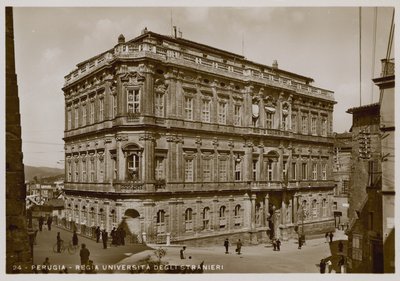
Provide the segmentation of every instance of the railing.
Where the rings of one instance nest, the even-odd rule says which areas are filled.
[[[381,77],[390,76],[395,74],[395,66],[394,59],[388,59],[390,60],[383,59],[381,60],[382,70]]]
[[[226,63],[199,56],[194,55],[167,48],[163,46],[155,45],[148,43],[143,43],[141,49],[135,47],[133,48],[129,47],[127,51],[119,52],[115,52],[115,54],[108,53],[92,61],[90,61],[86,64],[65,77],[65,84],[67,84],[78,78],[80,74],[85,75],[92,71],[103,64],[115,58],[122,57],[149,57],[161,60],[168,60],[185,61],[194,64],[201,65],[209,69],[218,69],[219,72],[233,73],[252,78],[257,81],[276,86],[276,85],[304,94],[321,96],[321,95],[333,100],[333,93],[331,92],[308,85],[299,83],[287,78],[284,78],[270,72],[265,72],[260,70],[248,69],[246,67],[240,67],[232,63]],[[390,70],[395,71],[393,66]]]

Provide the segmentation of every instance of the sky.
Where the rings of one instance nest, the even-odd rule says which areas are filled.
[[[36,7],[32,8],[16,7],[14,13],[15,50],[19,92],[24,160],[25,165],[56,167],[63,168],[64,97],[62,90],[65,76],[75,68],[76,64],[111,48],[116,44],[120,33],[128,40],[138,36],[144,27],[154,32],[167,35],[171,35],[171,20],[183,32],[183,38],[239,54],[243,54],[247,59],[270,66],[274,60],[278,60],[279,68],[313,78],[315,86],[334,91],[336,103],[334,110],[333,131],[338,132],[348,131],[351,126],[351,115],[346,113],[347,108],[359,106],[359,9],[355,7],[333,7],[295,8],[287,7],[207,8],[161,7],[151,8],[128,7],[120,8],[48,8]],[[374,8],[362,7],[362,48],[362,105],[378,101],[378,92],[371,79],[380,75],[381,68],[380,60],[386,56],[390,25],[393,9],[382,7],[377,8],[377,28],[376,37],[374,42]]]

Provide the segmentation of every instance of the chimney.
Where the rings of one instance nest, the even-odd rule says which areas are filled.
[[[278,64],[277,60],[273,60],[272,67],[274,69],[278,69]]]
[[[125,36],[124,38],[123,34],[120,34],[118,38],[118,44],[125,43]]]
[[[141,36],[142,35],[148,32],[148,30],[146,26],[141,32]]]
[[[174,34],[174,38],[177,38],[177,27],[175,26],[173,26]]]

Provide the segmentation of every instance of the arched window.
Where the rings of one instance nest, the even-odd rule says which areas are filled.
[[[241,207],[239,204],[235,206],[234,213],[234,225],[236,226],[240,226],[242,222],[241,211]]]
[[[110,215],[110,219],[112,223],[113,228],[114,227],[117,227],[117,219],[116,212],[113,208],[113,210],[111,210]]]
[[[139,155],[135,153],[131,153],[127,158],[127,174],[130,179],[134,180],[138,180],[139,176]]]
[[[86,206],[82,206],[82,211],[81,220],[81,224],[86,224],[87,222],[87,216],[88,212],[87,211]]]
[[[193,210],[191,208],[187,208],[189,209],[186,209],[185,214],[185,230],[188,231],[192,231],[193,229]]]
[[[312,218],[316,218],[317,216],[317,201],[315,198],[312,202],[311,208],[312,214]]]
[[[210,229],[210,209],[209,207],[205,207],[203,210],[203,230],[207,230]]]
[[[94,214],[95,214],[94,211],[94,207],[91,207],[90,210],[89,214],[88,223],[89,226],[93,226],[95,225]]]
[[[165,233],[165,211],[163,210],[159,210],[157,213],[157,221],[156,219],[157,232],[158,234],[163,233]]]
[[[324,199],[322,201],[322,216],[325,217],[327,216],[327,201],[328,200]]]
[[[226,219],[226,208],[225,206],[221,206],[219,212],[219,222],[220,228],[225,228],[226,224],[227,224]]]
[[[99,209],[100,223],[100,228],[104,228],[105,224],[104,226],[105,222],[105,213],[103,209],[101,208]]]

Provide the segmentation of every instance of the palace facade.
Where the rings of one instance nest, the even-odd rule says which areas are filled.
[[[65,99],[65,192],[66,196],[64,225],[90,235],[96,225],[108,231],[123,224],[138,241],[155,242],[200,243],[211,239],[219,241],[229,236],[253,243],[267,241],[272,235],[287,239],[301,231],[307,234],[333,231],[334,221],[332,209],[335,183],[332,176],[332,163],[333,145],[332,132],[333,92],[312,86],[313,79],[279,69],[276,61],[270,66],[253,63],[242,56],[181,38],[156,34],[145,29],[140,36],[126,42],[122,34],[114,48],[78,64],[76,69],[65,77],[64,93]]]

